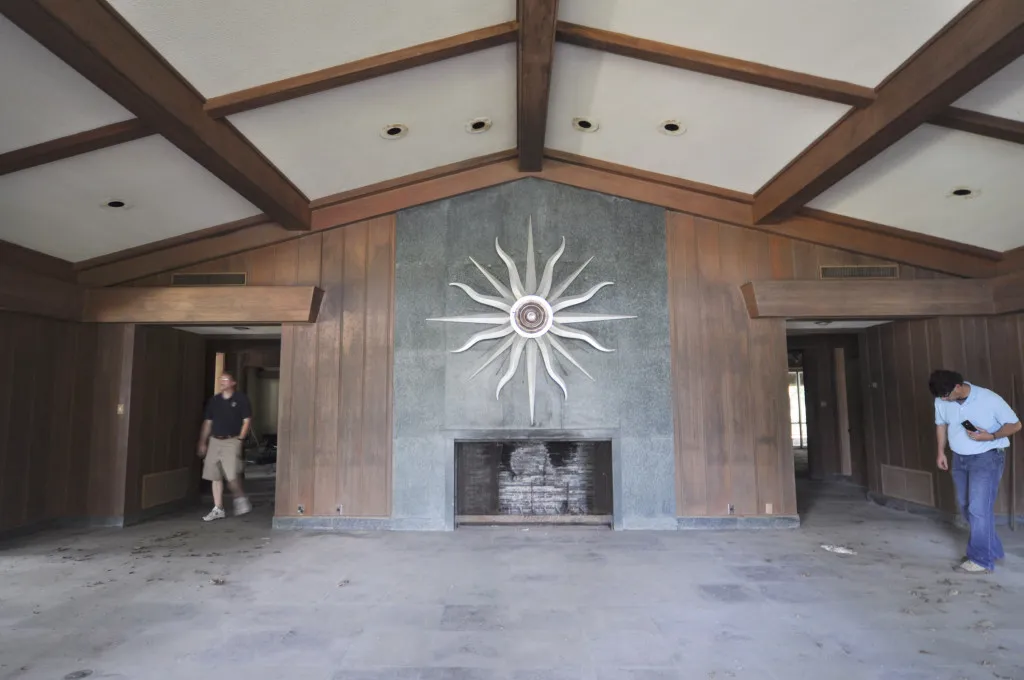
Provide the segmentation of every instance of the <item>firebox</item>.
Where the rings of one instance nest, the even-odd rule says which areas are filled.
[[[612,470],[612,443],[608,441],[513,440],[509,441],[455,441],[456,524],[495,524],[530,523],[611,525],[613,509]]]

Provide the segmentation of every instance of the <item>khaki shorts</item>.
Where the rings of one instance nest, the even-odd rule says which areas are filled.
[[[216,481],[226,480],[231,482],[237,478],[242,468],[242,441],[236,438],[218,439],[210,437],[204,462],[202,476],[205,480]]]

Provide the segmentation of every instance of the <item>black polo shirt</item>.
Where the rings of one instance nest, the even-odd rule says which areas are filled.
[[[212,421],[211,435],[215,437],[223,437],[240,436],[244,419],[251,418],[251,408],[249,400],[245,394],[237,391],[232,394],[230,398],[226,398],[221,394],[214,395],[208,402],[205,411],[205,420]]]

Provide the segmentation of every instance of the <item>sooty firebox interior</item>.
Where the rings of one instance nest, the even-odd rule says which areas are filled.
[[[555,441],[517,440],[513,441],[460,441],[455,444],[456,466],[456,510],[458,524],[516,523],[522,522],[610,524],[612,519],[612,461],[610,441]]]

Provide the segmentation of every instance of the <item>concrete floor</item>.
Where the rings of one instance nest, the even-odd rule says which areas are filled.
[[[271,532],[269,498],[247,517],[203,525],[199,511],[121,531],[51,532],[0,546],[0,678],[59,678],[91,670],[91,678],[398,679],[732,679],[1024,679],[1024,533],[1003,532],[1010,554],[993,576],[960,576],[949,569],[963,549],[963,534],[921,518],[871,505],[847,487],[806,487],[806,525],[796,531],[639,533],[587,528],[473,528],[445,534],[308,534]],[[843,557],[821,549],[823,543],[847,545],[859,554]]]

